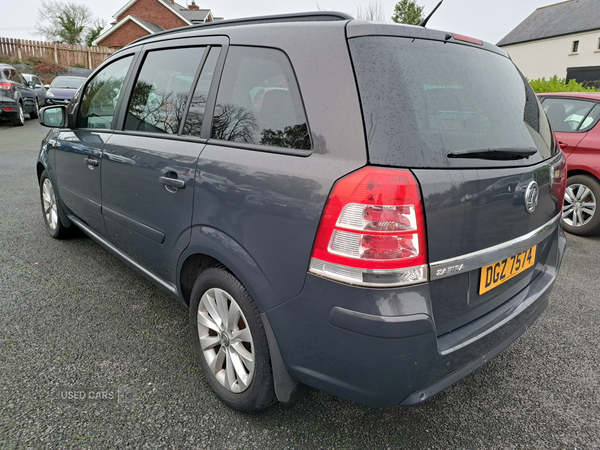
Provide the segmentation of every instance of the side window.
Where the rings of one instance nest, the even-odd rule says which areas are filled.
[[[15,71],[15,80],[20,83],[24,85],[26,81],[19,71]]]
[[[220,51],[220,47],[213,47],[210,51],[202,69],[196,88],[192,97],[189,109],[184,127],[183,134],[195,136],[200,136],[203,122],[207,99]]]
[[[93,77],[85,88],[82,99],[77,120],[77,126],[81,128],[89,128],[110,129],[111,127],[116,107],[126,75],[133,59],[133,56],[129,56],[116,61],[109,65]]]
[[[600,118],[600,104],[597,103],[587,116],[583,121],[580,126],[578,130],[579,132],[587,131],[595,126]]]
[[[574,132],[578,130],[590,112],[590,110],[594,107],[595,103],[591,101],[573,99],[557,98],[546,98],[542,105],[547,115],[553,130],[559,132]]]
[[[194,79],[205,50],[204,46],[152,51],[147,54],[136,82],[128,107],[125,125],[126,130],[173,134],[178,134],[179,129]]]
[[[298,149],[311,149],[311,144],[306,119],[297,83],[289,61],[283,52],[272,49],[249,47],[238,47],[232,46],[229,50],[217,97],[211,137],[215,139],[270,146]]]

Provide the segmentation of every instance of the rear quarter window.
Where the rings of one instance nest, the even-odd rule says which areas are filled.
[[[552,156],[552,135],[539,102],[531,88],[509,59],[492,52],[468,46],[444,42],[392,37],[371,36],[350,39],[349,43],[354,64],[362,106],[370,161],[377,164],[420,168],[509,166],[533,164]],[[448,153],[499,148],[537,148],[538,153],[526,159],[510,161],[495,161],[479,159],[460,159],[448,158]]]
[[[229,50],[218,93],[211,137],[220,140],[274,147],[307,150],[311,150],[311,140],[297,82],[287,56],[279,50],[253,47],[240,47],[232,46]]]

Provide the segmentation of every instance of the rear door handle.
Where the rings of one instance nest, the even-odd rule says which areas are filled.
[[[178,188],[182,189],[185,188],[185,181],[179,179],[162,176],[159,179],[160,183],[165,185],[166,186]]]
[[[95,166],[95,167],[99,166],[99,162],[93,158],[87,157],[84,160],[87,165],[90,166]]]
[[[559,147],[562,149],[566,148],[568,145],[569,144],[559,141]]]

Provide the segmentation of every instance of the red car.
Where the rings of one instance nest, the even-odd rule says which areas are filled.
[[[538,95],[561,147],[567,160],[567,187],[565,195],[562,220],[564,229],[570,233],[580,235],[591,235],[600,231],[600,212],[598,208],[600,197],[600,129],[598,125],[600,117],[600,93],[576,92],[578,93],[544,93]]]

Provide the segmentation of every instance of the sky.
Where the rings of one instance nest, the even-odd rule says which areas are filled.
[[[513,29],[537,8],[557,3],[557,0],[444,0],[444,2],[428,23],[428,27],[475,37],[495,44]],[[355,15],[359,8],[364,10],[370,5],[379,5],[390,22],[397,0],[254,0],[196,0],[196,4],[203,9],[211,9],[214,16],[228,19],[264,15],[323,10],[333,10]],[[41,40],[41,37],[35,35],[35,25],[41,0],[13,1],[3,0],[0,18],[0,37]],[[126,4],[128,0],[68,0],[90,6],[95,16],[105,19],[108,24],[114,21],[113,15]],[[429,14],[440,0],[417,0],[417,4],[424,6],[425,15]],[[181,5],[190,4],[192,0],[175,0]]]

